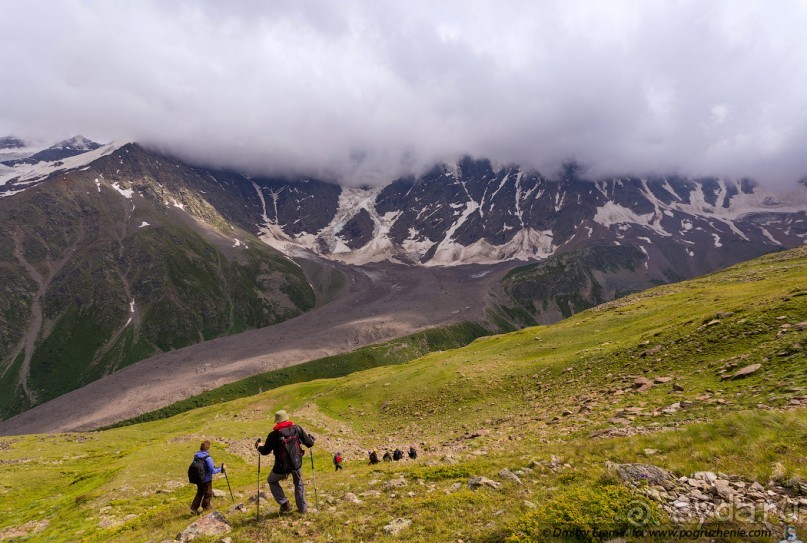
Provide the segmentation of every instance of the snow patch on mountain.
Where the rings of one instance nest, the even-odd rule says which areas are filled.
[[[124,189],[118,182],[114,182],[110,184],[115,190],[123,196],[128,199],[133,199],[134,189]]]
[[[671,236],[660,224],[660,214],[654,213],[644,214],[640,215],[628,208],[608,200],[604,205],[599,207],[593,217],[594,221],[606,227],[617,226],[632,224],[645,226],[666,237]]]

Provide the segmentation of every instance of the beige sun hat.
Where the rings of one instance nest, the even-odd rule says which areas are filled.
[[[278,423],[288,421],[289,419],[288,413],[284,410],[280,410],[275,413],[275,423]]]

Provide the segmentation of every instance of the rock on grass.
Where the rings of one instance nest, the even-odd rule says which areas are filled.
[[[182,532],[177,536],[177,540],[183,543],[189,542],[200,536],[216,536],[228,533],[232,530],[232,526],[222,513],[215,511],[212,513],[204,516],[191,524]]]
[[[390,524],[386,525],[382,528],[384,532],[390,535],[397,535],[401,532],[407,528],[412,524],[412,520],[401,518],[395,518]]]

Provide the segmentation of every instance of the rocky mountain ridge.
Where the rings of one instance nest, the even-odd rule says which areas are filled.
[[[600,180],[585,179],[573,163],[553,178],[516,166],[494,167],[489,160],[465,158],[454,164],[440,164],[421,176],[397,179],[386,185],[366,188],[347,187],[312,178],[257,177],[202,168],[192,168],[204,180],[205,198],[227,218],[288,255],[313,254],[351,264],[387,261],[429,266],[538,260],[595,243],[630,244],[647,255],[646,267],[659,260],[676,263],[673,272],[679,278],[688,277],[775,250],[803,245],[807,239],[807,185],[799,184],[774,192],[746,179],[734,180],[709,177],[696,179],[673,176],[645,178],[627,176]],[[10,195],[42,182],[52,173],[79,168],[99,157],[83,153],[69,162],[57,162],[24,172],[0,174],[0,196]],[[117,143],[93,151],[102,155],[123,144]],[[180,162],[165,156],[165,162]]]
[[[0,139],[0,149],[12,149],[23,155],[13,159],[6,159],[0,163],[5,166],[12,167],[30,165],[35,165],[41,162],[53,162],[98,149],[101,145],[81,135],[77,135],[46,148],[29,154],[25,149],[29,147],[22,139],[11,136]]]
[[[343,188],[335,201],[323,202],[322,220],[310,225],[286,222],[277,212],[289,202],[300,202],[307,190],[299,183],[290,183],[278,188],[261,188],[261,239],[286,252],[305,249],[326,257],[357,264],[384,259],[424,265],[446,265],[539,259],[596,242],[635,245],[648,255],[650,262],[662,252],[670,259],[690,260],[694,272],[705,253],[723,253],[745,247],[758,254],[776,249],[802,245],[807,237],[807,188],[797,185],[783,195],[769,192],[746,180],[736,181],[714,178],[692,179],[674,177],[644,178],[627,177],[593,181],[579,177],[576,168],[568,168],[557,180],[513,166],[494,170],[489,161],[465,159],[455,166],[443,165],[418,178],[399,179],[386,186],[369,189]]]

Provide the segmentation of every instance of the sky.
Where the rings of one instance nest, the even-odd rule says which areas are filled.
[[[255,174],[301,174],[332,178],[352,185],[381,183],[465,155],[489,158],[497,165],[520,164],[551,176],[564,162],[578,161],[589,176],[667,174],[751,177],[762,183],[790,184],[807,175],[807,1],[686,0],[578,1],[278,0],[218,1],[1,0],[0,15],[0,133],[52,142],[79,133],[97,140],[131,139],[197,163]]]

